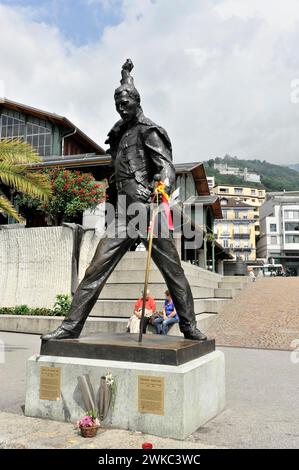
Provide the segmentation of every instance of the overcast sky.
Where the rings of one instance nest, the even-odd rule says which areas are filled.
[[[118,118],[113,103],[114,89],[119,85],[121,65],[128,56],[133,59],[135,84],[141,95],[145,115],[165,127],[172,139],[175,162],[201,161],[228,153],[243,158],[259,158],[275,163],[299,163],[299,0],[22,0],[0,0],[0,49],[1,79],[0,94],[10,99],[66,116],[103,147],[106,134]]]

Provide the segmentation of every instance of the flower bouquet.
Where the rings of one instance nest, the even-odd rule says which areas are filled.
[[[100,426],[100,422],[97,417],[95,411],[89,411],[82,419],[77,422],[77,426],[80,430],[83,437],[95,437]]]

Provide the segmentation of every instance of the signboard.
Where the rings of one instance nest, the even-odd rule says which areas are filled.
[[[160,415],[164,415],[164,377],[144,376],[138,376],[138,411],[141,413],[147,413]]]
[[[53,367],[40,367],[40,400],[47,400],[56,401],[60,399],[61,391],[61,369]]]

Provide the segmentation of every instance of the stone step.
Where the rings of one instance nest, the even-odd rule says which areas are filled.
[[[107,284],[119,284],[128,283],[132,284],[136,283],[140,283],[140,280],[144,279],[145,274],[144,270],[130,270],[129,272],[123,271],[114,271],[108,279]],[[209,279],[204,278],[200,275],[187,275],[188,280],[191,286],[196,286],[201,287],[218,288],[219,284],[218,280],[213,278]],[[159,271],[155,270],[150,272],[150,276],[149,281],[151,284],[158,283],[163,284],[165,283],[163,277]]]
[[[236,290],[231,288],[219,288],[214,290],[214,297],[219,298],[217,297],[232,299],[236,294]]]
[[[144,272],[146,264],[146,259],[140,258],[128,258],[124,257],[118,264],[115,269],[115,271],[125,271],[123,272],[134,270],[139,270]],[[188,275],[202,275],[203,278],[208,279],[214,279],[218,281],[222,281],[222,276],[218,274],[198,267],[186,262],[181,262],[183,268],[187,276]],[[159,270],[152,260],[151,265],[151,270]]]
[[[146,252],[129,252],[121,259],[120,264],[128,261],[132,261],[140,262],[137,260],[142,260],[145,265],[146,259]],[[222,277],[222,276],[218,274],[199,267],[188,262],[182,261],[181,262],[184,267],[186,266],[190,268],[191,269],[195,269],[211,275],[214,276]]]
[[[126,283],[121,284],[106,284],[100,296],[101,299],[109,299],[118,301],[119,299],[128,300],[135,300],[140,297],[144,284],[142,283],[136,283],[132,284]],[[216,289],[207,287],[191,286],[192,291],[194,298],[207,298],[214,297],[214,290],[218,290]],[[164,299],[164,293],[166,289],[166,285],[163,283],[156,283],[149,286],[151,294],[156,300]]]
[[[242,290],[246,284],[228,281],[223,281],[221,282],[220,282],[218,287],[221,288],[230,288],[238,290]]]
[[[248,284],[246,283],[250,282],[250,278],[247,276],[223,276],[222,279],[224,281],[234,282],[239,283]]]
[[[111,300],[98,300],[93,309],[90,316],[95,317],[129,318],[133,311],[135,301],[131,300],[121,300],[117,301]],[[200,314],[205,312],[214,313],[219,313],[224,306],[229,302],[229,299],[213,298],[209,298],[205,299],[194,299],[195,314]],[[157,301],[156,306],[158,311],[162,310],[164,304],[163,301]]]
[[[0,315],[0,331],[18,332],[38,335],[53,331],[60,325],[63,318],[50,316]],[[86,322],[82,331],[81,336],[97,333],[111,334],[118,333],[122,333],[126,331],[127,324],[128,320],[124,318],[101,318],[89,317]],[[198,314],[196,318],[198,327],[204,331],[215,319],[217,315],[216,314]],[[170,327],[169,335],[182,336],[179,330],[178,324],[175,324]],[[150,325],[147,330],[149,335],[155,333],[154,327]]]

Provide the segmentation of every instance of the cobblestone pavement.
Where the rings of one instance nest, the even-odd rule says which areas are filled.
[[[298,348],[299,344],[299,277],[295,278],[274,278],[258,279],[256,283],[251,283],[232,300],[217,317],[215,321],[207,331],[208,335],[216,338],[217,345],[227,346],[290,350]]]

